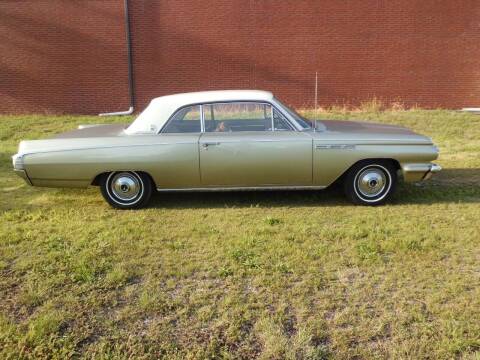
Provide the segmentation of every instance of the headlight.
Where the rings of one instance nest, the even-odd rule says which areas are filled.
[[[17,155],[12,156],[12,160],[14,169],[19,170],[24,170],[23,155],[15,154]]]

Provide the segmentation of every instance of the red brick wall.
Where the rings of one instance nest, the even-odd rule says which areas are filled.
[[[91,113],[123,107],[128,103],[127,76],[125,61],[126,54],[122,5],[118,0],[86,1],[32,0],[28,1],[0,1],[0,113],[50,112],[73,113]]]
[[[453,108],[468,106],[480,106],[480,3],[476,0],[351,0],[347,1],[329,0],[229,0],[130,0],[136,101],[136,110],[141,110],[151,98],[171,93],[214,89],[253,88],[271,90],[288,103],[298,106],[311,106],[314,98],[314,77],[317,70],[319,78],[319,103],[324,106],[334,104],[355,104],[376,97],[388,102],[398,101],[410,105]],[[65,113],[93,113],[128,109],[127,69],[122,0],[85,1],[45,0],[4,1],[0,6],[0,113],[46,112]]]

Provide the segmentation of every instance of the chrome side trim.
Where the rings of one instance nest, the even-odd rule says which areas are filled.
[[[157,192],[198,192],[221,191],[252,191],[275,190],[321,190],[326,188],[326,186],[259,186],[249,187],[210,187],[188,188],[157,188]]]
[[[203,142],[205,143],[201,143],[201,146],[204,148],[206,148],[210,146],[216,146],[220,145],[220,142]]]
[[[261,143],[282,142],[303,142],[306,140],[310,140],[308,139],[303,138],[295,139],[250,139],[252,138],[246,139],[226,139],[222,138],[221,144],[230,143],[241,143],[252,142]],[[217,142],[216,141],[215,145],[219,145],[221,143]]]
[[[319,150],[322,149],[336,149],[347,150],[351,150],[355,149],[355,145],[345,144],[332,144],[330,145],[316,145],[315,148]]]
[[[69,151],[104,149],[114,148],[135,147],[146,146],[167,145],[198,144],[198,137],[194,140],[190,141],[166,142],[161,142],[142,144],[111,145],[105,146],[84,147],[74,148],[55,150],[47,150],[27,152],[18,154],[23,156],[32,154],[49,153]],[[420,145],[431,146],[431,144],[413,143],[406,143],[394,142],[390,143],[380,142],[377,143],[372,140],[371,139],[371,143],[358,143],[350,145],[344,144],[341,146],[351,146],[355,147],[361,145]],[[304,141],[304,139],[263,139],[261,140],[255,139],[254,142],[277,142],[281,141],[283,142],[287,141],[289,142]],[[236,140],[229,140],[221,141],[224,143],[245,142],[245,139],[240,139]],[[318,149],[322,149],[322,146],[339,146],[335,144],[327,144],[325,145],[315,145],[319,147]],[[195,136],[199,136],[203,133],[189,133],[189,135]]]
[[[74,151],[85,150],[108,149],[114,148],[135,147],[149,146],[164,145],[174,145],[191,144],[195,145],[199,143],[197,139],[194,141],[185,141],[168,143],[168,142],[157,143],[139,144],[115,145],[104,146],[84,147],[74,148],[55,150],[50,150],[36,151],[21,153],[21,156],[36,154],[51,153],[57,152]],[[200,135],[200,133],[190,133],[195,134]]]
[[[331,139],[333,140],[325,139],[320,140],[314,138],[314,142],[321,143],[318,145],[338,145],[338,143],[343,143],[343,145],[352,145],[356,146],[367,145],[401,145],[424,146],[433,146],[433,144],[424,142],[406,141],[393,138],[380,140],[376,139],[362,139],[358,140],[352,139]]]

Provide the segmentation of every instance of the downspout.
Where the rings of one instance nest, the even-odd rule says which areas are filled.
[[[131,43],[130,22],[129,13],[128,0],[124,0],[125,23],[126,39],[127,48],[128,66],[128,82],[129,90],[130,106],[127,111],[121,111],[117,112],[103,113],[99,114],[99,116],[108,116],[131,115],[134,111],[134,90],[133,69],[132,52]]]
[[[466,112],[480,113],[480,108],[476,107],[477,108],[473,107],[468,107],[466,108],[462,108],[461,111]]]

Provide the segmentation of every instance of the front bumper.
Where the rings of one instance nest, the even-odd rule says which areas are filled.
[[[425,175],[423,179],[423,180],[427,180],[431,178],[433,174],[440,172],[442,169],[440,165],[436,164],[431,164],[431,168],[430,169]]]
[[[404,181],[409,182],[414,182],[418,181],[427,180],[431,178],[433,174],[438,172],[442,169],[440,165],[429,163],[426,164],[422,163],[420,164],[403,164],[401,167]]]

